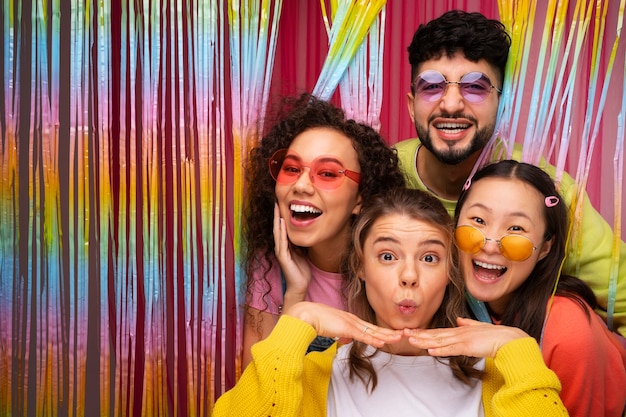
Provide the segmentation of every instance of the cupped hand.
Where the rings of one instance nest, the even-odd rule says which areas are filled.
[[[351,313],[328,306],[323,304],[310,302],[297,302],[282,313],[295,317],[310,324],[316,331],[319,336],[331,337],[345,343],[355,340],[380,348],[384,345],[398,342],[402,337],[402,331],[384,328],[368,322],[359,318]]]
[[[433,356],[455,356],[462,355],[478,357],[495,357],[498,350],[510,341],[529,336],[522,330],[515,327],[485,323],[465,318],[457,318],[457,325],[460,327],[452,328],[420,329],[405,329],[403,334],[413,346],[423,349],[427,349],[429,354]]]
[[[311,270],[309,265],[305,256],[297,252],[292,249],[288,238],[284,221],[280,214],[278,204],[275,203],[274,212],[273,232],[275,245],[275,254],[279,263],[286,281],[287,292],[298,301],[303,300],[309,285],[311,278]]]

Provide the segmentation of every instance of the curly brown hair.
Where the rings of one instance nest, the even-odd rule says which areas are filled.
[[[290,97],[285,100],[278,120],[262,138],[257,146],[252,149],[249,154],[246,176],[247,183],[243,217],[243,267],[247,277],[245,286],[248,296],[254,274],[262,264],[264,268],[263,274],[264,280],[274,260],[273,215],[275,199],[275,182],[268,169],[268,160],[278,149],[287,148],[298,135],[312,128],[323,127],[335,129],[350,139],[357,154],[361,172],[361,180],[359,184],[358,192],[364,202],[375,195],[384,192],[390,188],[404,185],[404,179],[400,169],[396,153],[372,127],[346,118],[343,110],[330,103],[306,93],[296,97]],[[306,248],[296,248],[304,252]]]

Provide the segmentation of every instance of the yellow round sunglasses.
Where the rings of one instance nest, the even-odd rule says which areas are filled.
[[[512,261],[520,262],[526,260],[532,255],[533,251],[537,249],[529,238],[521,235],[511,234],[503,236],[499,240],[487,238],[481,230],[473,226],[467,225],[460,225],[455,230],[455,240],[458,248],[464,252],[474,254],[479,252],[485,245],[487,241],[493,241],[497,243],[502,254],[506,258]]]

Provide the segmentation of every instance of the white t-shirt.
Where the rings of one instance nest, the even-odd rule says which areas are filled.
[[[429,356],[403,356],[393,355],[380,351],[372,358],[372,364],[377,371],[378,383],[373,392],[369,393],[365,385],[357,378],[351,381],[349,377],[348,358],[351,343],[340,347],[334,360],[328,395],[327,417],[364,416],[388,417],[417,416],[455,417],[468,416],[484,416],[482,401],[482,382],[477,379],[472,387],[455,378],[445,359],[438,360]],[[484,369],[484,358],[474,366],[478,369]],[[375,348],[369,347],[366,353],[371,354]]]

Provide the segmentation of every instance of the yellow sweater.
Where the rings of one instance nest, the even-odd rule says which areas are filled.
[[[225,416],[250,417],[325,416],[327,395],[333,361],[337,347],[336,343],[324,352],[312,352],[305,356],[308,345],[316,336],[315,330],[305,322],[289,316],[282,316],[270,336],[252,347],[252,361],[247,367],[235,387],[225,393],[217,400],[212,415],[216,417]],[[534,339],[529,337],[511,342],[500,349],[495,360],[487,359],[485,369],[486,374],[483,383],[483,402],[486,416],[546,417],[568,415],[559,397],[561,386],[555,374],[545,366],[538,346]],[[396,398],[389,401],[403,401]]]

